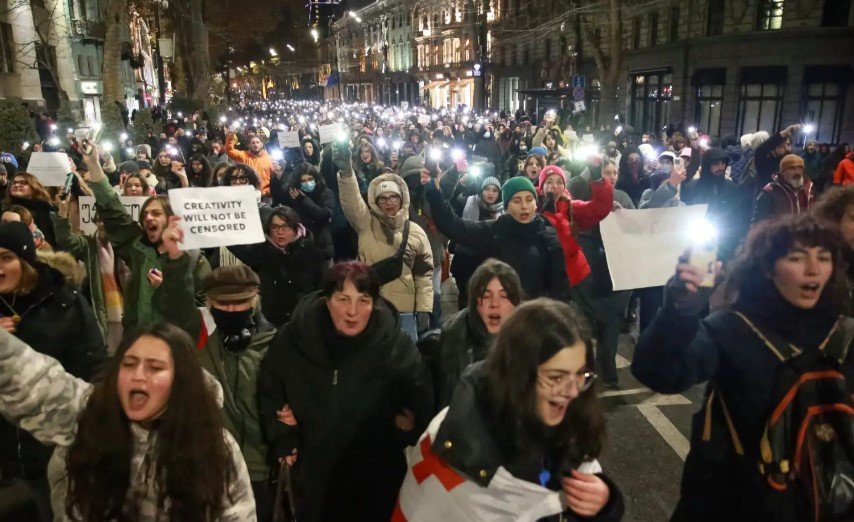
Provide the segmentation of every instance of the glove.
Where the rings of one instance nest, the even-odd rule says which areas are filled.
[[[416,328],[419,335],[429,329],[430,315],[428,312],[416,312]]]
[[[338,144],[337,142],[332,144],[333,154],[333,159],[334,163],[338,168],[342,176],[349,176],[353,174],[353,171],[351,163],[352,154],[348,146]]]

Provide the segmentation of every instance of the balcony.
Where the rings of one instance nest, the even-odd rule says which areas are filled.
[[[70,36],[83,40],[102,40],[105,38],[106,30],[106,23],[102,21],[95,21],[84,19],[71,19]]]

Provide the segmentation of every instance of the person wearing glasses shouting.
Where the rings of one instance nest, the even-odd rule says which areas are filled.
[[[523,304],[505,321],[484,361],[470,364],[453,394],[450,405],[435,417],[417,444],[407,450],[408,469],[393,520],[419,521],[450,520],[591,520],[600,522],[621,520],[625,508],[620,490],[603,472],[597,460],[604,444],[604,420],[594,388],[592,335],[583,317],[567,304],[542,297]],[[434,474],[443,487],[436,487],[436,481],[424,479]]]

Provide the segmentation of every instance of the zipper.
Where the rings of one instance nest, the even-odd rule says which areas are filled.
[[[337,386],[338,380],[338,370],[336,369],[334,370],[333,371],[333,375],[332,382],[333,386]]]

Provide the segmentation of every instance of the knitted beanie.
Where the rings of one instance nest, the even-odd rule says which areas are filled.
[[[0,247],[7,249],[31,265],[35,264],[36,258],[36,251],[32,232],[24,223],[17,221],[10,221],[5,223],[0,224]]]
[[[501,190],[501,186],[500,182],[497,178],[493,176],[489,176],[484,179],[483,180],[480,185],[480,193],[488,186],[494,186],[500,190]]]
[[[506,181],[501,189],[504,208],[506,209],[510,201],[514,195],[520,192],[529,191],[536,199],[537,195],[536,190],[532,182],[525,176],[517,176]]]
[[[559,167],[555,165],[549,165],[540,171],[538,183],[537,192],[542,191],[543,186],[550,175],[559,175],[563,180],[565,186],[567,181],[565,172]]]
[[[782,172],[788,169],[793,168],[799,167],[804,170],[805,163],[802,157],[794,154],[788,154],[781,159],[779,167],[779,171]]]
[[[546,148],[541,146],[531,148],[528,152],[528,156],[535,155],[548,156],[548,152]]]
[[[407,176],[416,175],[420,176],[421,172],[425,167],[425,162],[423,156],[416,155],[407,158],[403,163],[400,169],[400,176],[405,179]]]

